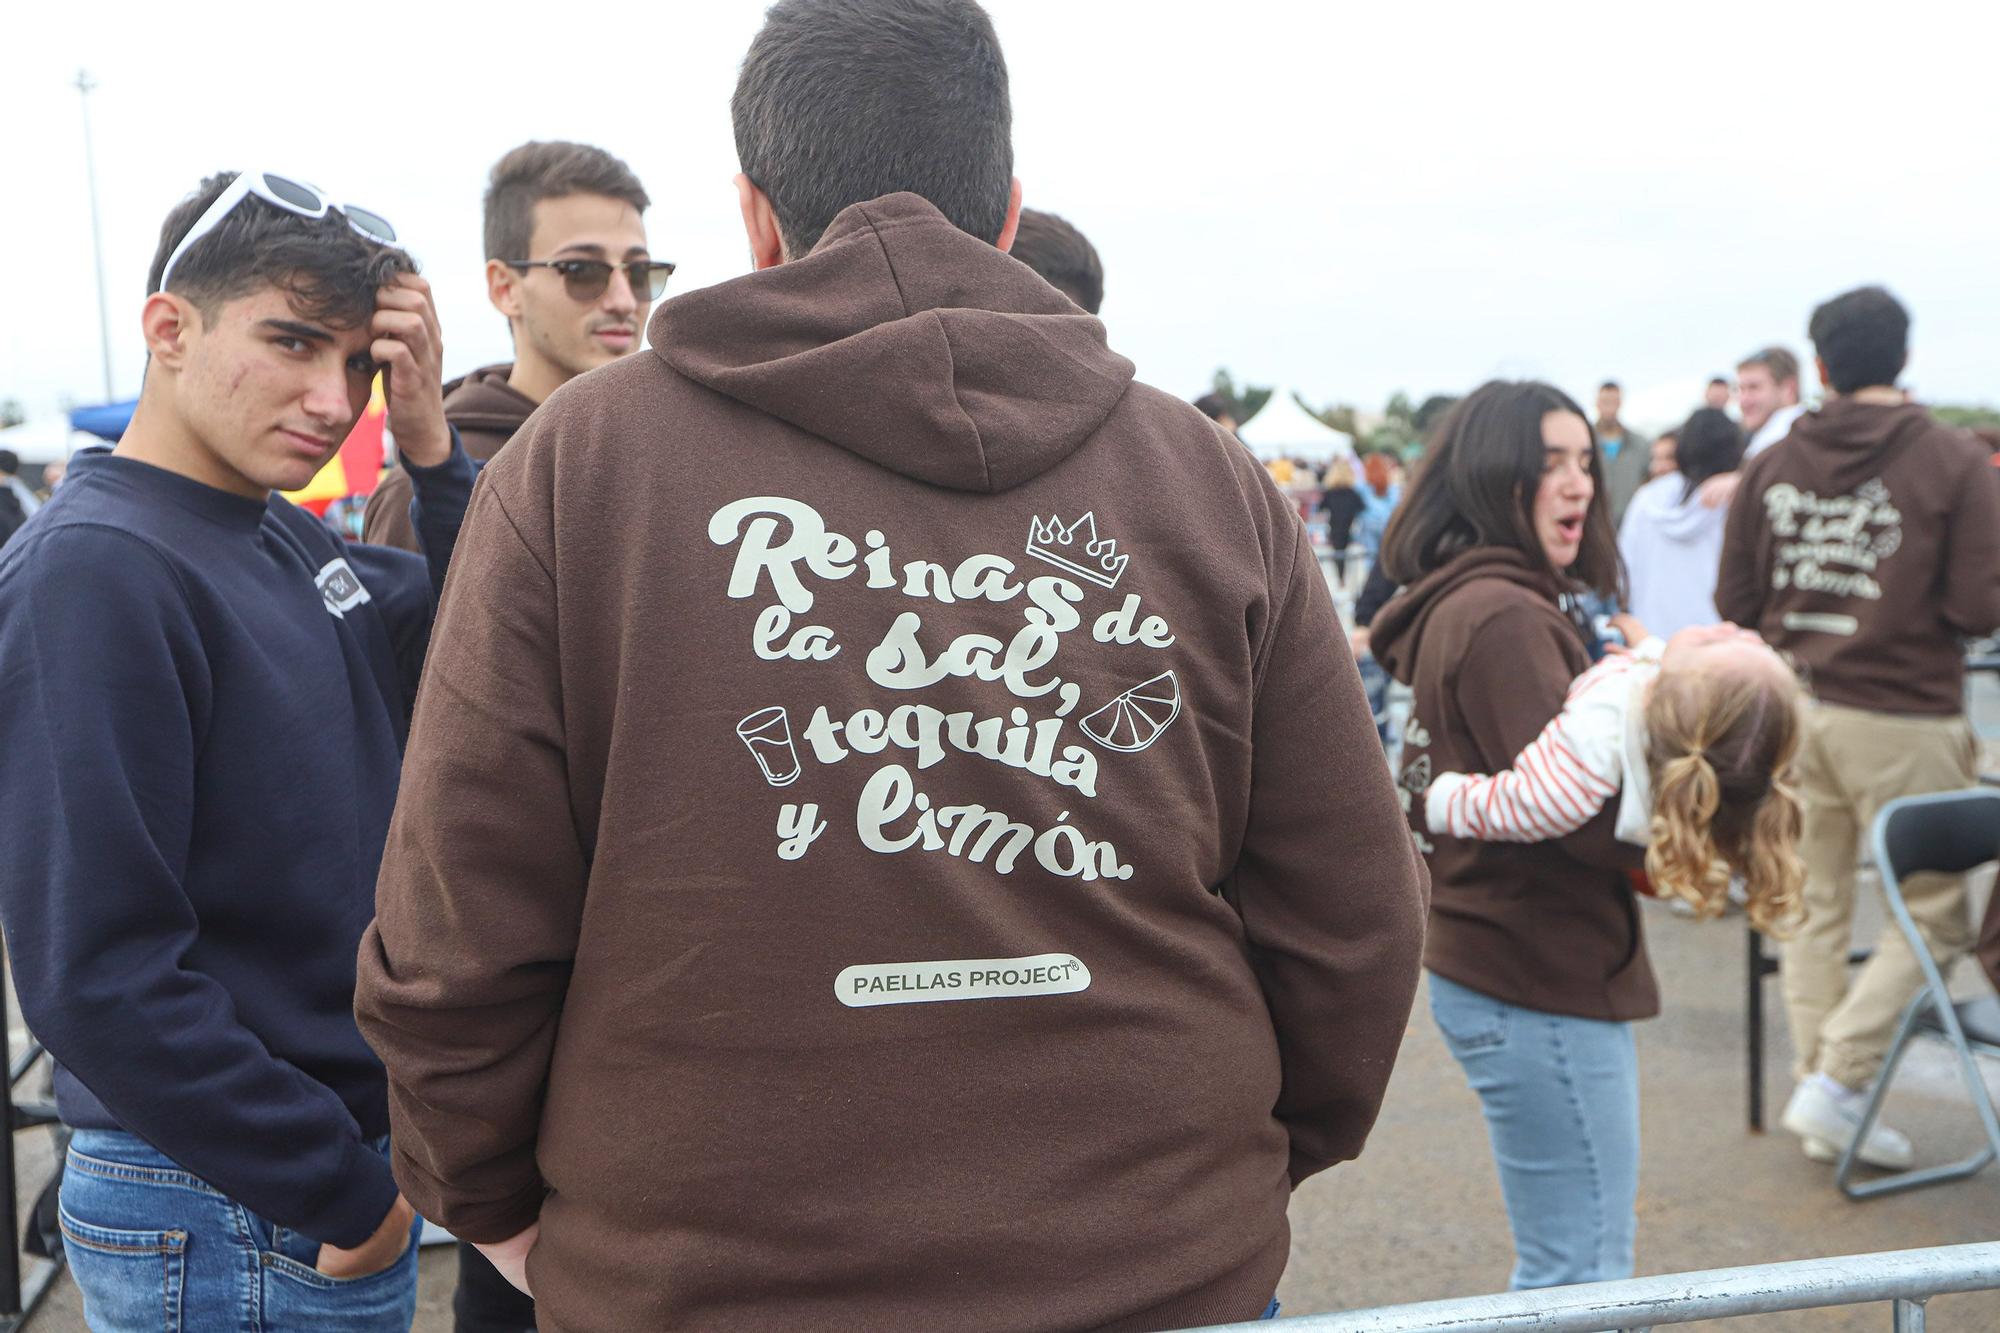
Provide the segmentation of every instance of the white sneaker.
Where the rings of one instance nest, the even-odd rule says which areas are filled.
[[[1851,1143],[1858,1129],[1866,1100],[1862,1093],[1835,1094],[1828,1091],[1817,1074],[1800,1082],[1786,1107],[1781,1120],[1784,1128],[1806,1140],[1806,1154],[1816,1160],[1833,1160]],[[1872,1167],[1890,1170],[1908,1169],[1914,1160],[1911,1144],[1906,1135],[1878,1122],[1857,1152],[1858,1159]],[[1814,1150],[1814,1139],[1833,1155],[1822,1159]]]
[[[1808,1135],[1801,1139],[1804,1156],[1813,1161],[1821,1163],[1835,1163],[1840,1155],[1840,1150],[1830,1143],[1822,1139]]]

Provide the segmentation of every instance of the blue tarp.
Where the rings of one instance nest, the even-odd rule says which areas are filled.
[[[68,414],[72,429],[84,431],[113,443],[117,443],[128,426],[136,408],[137,399],[72,409]]]

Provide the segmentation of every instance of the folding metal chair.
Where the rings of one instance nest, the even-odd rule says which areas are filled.
[[[1924,986],[1906,1008],[1857,1132],[1839,1162],[1835,1181],[1850,1199],[1872,1198],[1972,1176],[2000,1155],[2000,1124],[1975,1059],[1975,1052],[2000,1058],[2000,1001],[1991,997],[1955,1004],[1929,948],[1910,915],[1901,890],[1902,881],[1916,873],[1961,874],[2000,856],[2000,789],[1975,789],[1910,797],[1891,802],[1879,812],[1871,835],[1888,909],[1923,971]],[[1977,1153],[1954,1163],[1908,1170],[1862,1182],[1852,1181],[1857,1148],[1872,1131],[1901,1059],[1913,1038],[1921,1034],[1946,1042],[1956,1051],[1965,1086],[1984,1130],[1985,1142]]]

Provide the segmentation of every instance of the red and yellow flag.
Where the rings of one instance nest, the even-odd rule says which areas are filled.
[[[386,401],[382,379],[378,373],[374,381],[369,404],[338,451],[302,489],[282,493],[294,503],[321,516],[332,502],[351,496],[373,494],[384,466],[385,446]]]

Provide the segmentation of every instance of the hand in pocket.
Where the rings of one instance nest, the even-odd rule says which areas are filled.
[[[324,1275],[340,1279],[351,1279],[369,1276],[387,1270],[400,1260],[413,1240],[411,1232],[416,1218],[411,1204],[399,1193],[390,1210],[376,1230],[362,1245],[351,1249],[343,1249],[327,1244],[321,1245],[316,1264],[317,1270]]]

